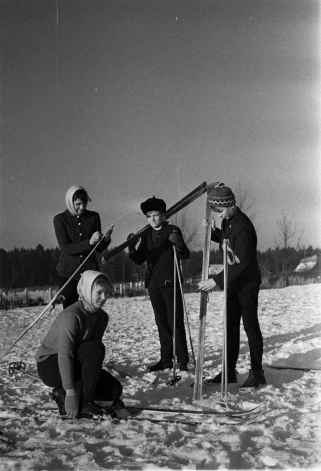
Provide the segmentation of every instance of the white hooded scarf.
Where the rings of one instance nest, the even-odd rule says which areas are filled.
[[[93,270],[87,270],[82,274],[80,279],[77,285],[77,291],[79,295],[79,299],[83,304],[86,310],[90,312],[96,312],[99,308],[93,306],[92,301],[92,291],[95,280],[99,277],[104,277],[109,286],[111,286],[110,280],[106,274]]]
[[[81,186],[77,185],[73,185],[68,189],[65,197],[65,201],[68,209],[73,216],[77,215],[77,213],[74,207],[73,196],[76,191],[81,190],[82,190],[88,195],[87,191]]]

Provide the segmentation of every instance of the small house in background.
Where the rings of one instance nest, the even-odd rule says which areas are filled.
[[[320,275],[321,273],[321,254],[315,254],[315,255],[301,259],[299,264],[294,270],[295,273],[305,275],[305,274],[312,275]]]

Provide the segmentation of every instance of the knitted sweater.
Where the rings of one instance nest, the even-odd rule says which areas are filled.
[[[51,355],[58,354],[58,362],[63,388],[66,389],[74,388],[74,365],[77,349],[81,343],[93,340],[102,340],[105,331],[107,327],[109,318],[107,313],[101,309],[92,314],[85,310],[81,301],[78,301],[61,312],[54,321],[39,348],[35,356],[37,362],[42,362]]]

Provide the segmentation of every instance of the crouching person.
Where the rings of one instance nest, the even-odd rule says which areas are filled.
[[[90,417],[103,414],[102,409],[94,401],[111,401],[119,407],[123,403],[120,399],[122,392],[122,384],[109,373],[101,368],[105,355],[105,347],[102,341],[103,336],[108,324],[108,315],[102,308],[112,288],[108,276],[97,271],[89,270],[83,273],[78,283],[77,289],[79,296],[79,300],[65,309],[58,315],[41,344],[36,354],[37,367],[39,376],[44,384],[53,388],[52,395],[57,404],[61,415],[66,415],[71,418]]]

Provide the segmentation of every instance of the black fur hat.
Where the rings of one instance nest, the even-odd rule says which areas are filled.
[[[142,203],[141,203],[140,207],[142,211],[145,215],[150,211],[159,211],[163,213],[165,212],[166,214],[166,204],[164,200],[156,198],[154,195],[153,197],[148,199]]]

